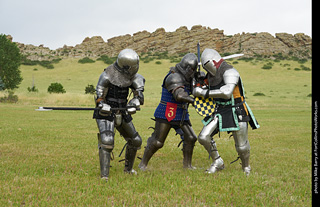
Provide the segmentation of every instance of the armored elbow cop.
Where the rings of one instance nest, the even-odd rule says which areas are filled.
[[[140,105],[143,105],[144,103],[144,96],[143,91],[136,91],[132,92],[134,93],[134,98],[135,98],[139,101]]]
[[[135,99],[136,97],[139,101],[141,106],[142,105],[144,104],[144,96],[143,94],[144,90],[145,80],[143,76],[139,74],[136,74],[134,79],[132,83],[132,87],[134,88],[133,92],[134,96]]]

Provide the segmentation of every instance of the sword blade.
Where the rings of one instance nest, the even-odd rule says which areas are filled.
[[[243,54],[232,54],[234,55],[231,55],[227,56],[221,58],[223,59],[229,59],[239,57],[245,55]]]
[[[198,42],[197,45],[197,49],[198,63],[198,69],[200,73],[201,62],[200,57],[200,42]]]

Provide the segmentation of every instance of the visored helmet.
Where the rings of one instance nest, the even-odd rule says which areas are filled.
[[[203,52],[201,56],[201,59],[202,67],[213,76],[215,76],[217,70],[217,66],[220,65],[220,61],[224,61],[223,60],[220,55],[216,50],[212,49],[210,49],[206,48]]]
[[[130,49],[123,49],[119,54],[116,63],[117,67],[120,71],[121,72],[131,76],[135,75],[138,71],[139,67],[139,57],[138,55],[134,50]]]
[[[198,64],[197,56],[196,55],[192,53],[187,53],[182,59],[176,66],[177,69],[184,75],[187,80],[193,77],[194,76],[194,72],[196,71]]]

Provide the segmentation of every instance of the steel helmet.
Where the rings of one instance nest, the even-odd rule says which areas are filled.
[[[138,71],[139,67],[139,57],[137,53],[134,50],[130,49],[123,49],[119,54],[116,62],[118,67],[119,70],[120,68],[120,72],[122,72],[131,76],[135,75]]]
[[[201,56],[201,59],[202,67],[208,72],[212,75],[215,76],[217,70],[217,66],[220,61],[223,60],[220,55],[216,50],[212,49],[210,49],[206,48],[203,52]]]

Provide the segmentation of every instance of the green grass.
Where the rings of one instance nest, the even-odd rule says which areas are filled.
[[[235,66],[241,75],[246,92],[247,100],[261,126],[259,130],[249,130],[249,139],[251,146],[251,162],[252,172],[249,178],[245,177],[238,162],[229,165],[237,156],[232,138],[226,133],[221,133],[221,137],[215,137],[220,154],[225,161],[226,169],[213,175],[208,175],[203,172],[211,163],[205,150],[200,144],[196,143],[192,164],[198,168],[192,171],[182,169],[182,150],[176,147],[181,139],[171,131],[163,148],[154,155],[148,164],[149,171],[141,172],[137,166],[141,160],[136,159],[134,167],[138,172],[137,177],[123,173],[124,164],[118,156],[125,142],[118,132],[115,137],[114,159],[111,164],[110,178],[107,184],[100,180],[97,141],[97,128],[91,112],[56,111],[46,112],[38,112],[33,110],[39,106],[93,106],[93,96],[84,94],[85,87],[89,84],[95,85],[100,74],[107,65],[100,61],[90,64],[78,64],[76,59],[66,59],[55,65],[54,69],[49,70],[39,66],[21,66],[23,81],[16,93],[20,100],[15,104],[0,104],[0,206],[154,206],[306,206],[311,206],[311,98],[307,97],[311,92],[311,71],[288,70],[282,65],[289,64],[291,68],[300,67],[301,64],[294,61],[275,62],[271,70],[260,69],[266,62],[246,62],[239,60]],[[155,125],[151,119],[160,97],[162,79],[173,64],[166,60],[161,60],[162,64],[158,65],[153,61],[147,64],[141,63],[139,73],[146,77],[145,104],[134,117],[134,124],[143,140],[142,148],[137,154],[142,157],[146,142],[152,131],[147,128]],[[47,94],[47,87],[53,82],[61,82],[67,92],[66,94]],[[202,128],[201,117],[190,107],[191,121],[197,135]],[[32,84],[32,75],[39,93],[29,93],[26,88]],[[256,93],[262,93],[266,96],[252,96]],[[310,61],[304,64],[310,68]],[[32,70],[36,67],[37,71]]]

